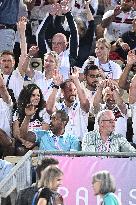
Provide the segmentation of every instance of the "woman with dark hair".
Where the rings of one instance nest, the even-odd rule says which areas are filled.
[[[109,172],[104,170],[105,171],[100,171],[94,174],[92,180],[92,182],[95,196],[96,195],[100,195],[103,199],[102,205],[121,205],[120,201],[119,200],[115,194],[114,193],[116,189],[115,184],[114,178],[113,177]]]
[[[35,84],[30,84],[26,86],[25,86],[20,93],[18,100],[18,107],[14,115],[13,120],[13,132],[14,136],[16,139],[16,150],[17,154],[21,155],[23,154],[30,149],[33,149],[31,148],[35,147],[35,143],[29,142],[25,140],[22,139],[20,135],[20,129],[22,125],[29,121],[29,131],[33,131],[39,129],[47,130],[49,128],[49,124],[50,118],[46,111],[44,102],[43,95],[40,88]],[[26,118],[26,112],[28,117],[28,111],[29,113],[29,117]]]

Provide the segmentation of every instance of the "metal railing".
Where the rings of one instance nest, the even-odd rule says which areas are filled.
[[[69,152],[57,151],[45,151],[35,150],[33,151],[28,151],[17,164],[12,169],[9,175],[6,176],[0,183],[0,202],[2,197],[6,197],[9,195],[16,189],[17,192],[22,189],[26,188],[31,185],[31,173],[32,161],[32,157],[37,157],[37,160],[39,160],[43,158],[45,156],[65,156],[80,157],[87,156],[105,157],[115,157],[120,158],[125,157],[129,158],[136,157],[136,153],[121,152],[111,153],[107,152],[103,153],[86,152],[80,151],[77,152],[73,151]]]

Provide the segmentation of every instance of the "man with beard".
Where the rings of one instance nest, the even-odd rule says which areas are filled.
[[[51,114],[57,110],[65,110],[69,117],[69,120],[67,124],[65,129],[66,133],[69,133],[78,137],[81,142],[83,137],[83,135],[87,132],[89,109],[90,105],[89,104],[89,100],[88,100],[83,88],[82,89],[78,76],[79,78],[79,72],[76,66],[75,68],[74,66],[72,75],[70,75],[70,79],[65,80],[61,85],[60,82],[59,77],[54,78],[54,83],[56,84],[54,87],[52,92],[47,101],[46,108],[48,113]],[[56,98],[58,91],[59,85],[60,85],[62,92],[63,98],[60,102],[56,102]]]
[[[94,65],[94,62],[90,62],[90,64],[89,62],[85,68],[84,73],[84,80],[81,84],[84,89],[90,104],[89,118],[88,121],[88,131],[90,131],[94,129],[94,126],[95,118],[92,110],[94,97],[95,93],[96,93],[97,87],[101,78],[101,74],[99,69],[98,66]]]
[[[105,28],[104,35],[104,39],[105,37],[107,41],[111,43],[115,42],[122,34],[126,32],[131,30],[132,28],[132,22],[135,16],[136,16],[136,12],[133,8],[134,2],[134,0],[121,0],[121,5],[116,6],[114,10],[110,10],[105,13],[102,20],[102,27]]]
[[[94,103],[93,101],[95,115],[96,114],[97,114],[102,110],[112,110],[112,111],[114,114],[116,120],[115,125],[115,133],[117,134],[121,134],[125,137],[126,137],[127,127],[127,109],[126,105],[120,95],[119,90],[117,86],[114,81],[110,80],[104,80],[99,83],[99,88],[98,86],[97,91],[94,97]],[[95,128],[99,127],[98,126],[97,121],[95,124]]]
[[[40,150],[53,151],[78,151],[79,149],[79,141],[77,137],[67,132],[65,132],[65,127],[67,124],[69,120],[69,118],[67,114],[64,110],[59,110],[52,114],[51,119],[50,128],[48,131],[44,130],[38,130],[33,132],[29,131],[28,130],[28,123],[32,113],[36,112],[36,110],[32,104],[31,106],[30,104],[29,109],[27,109],[25,120],[23,126],[22,126],[20,131],[21,133],[21,137],[26,140],[32,142],[37,142],[38,145]]]
[[[99,153],[108,152],[136,152],[135,148],[131,146],[131,144],[126,140],[128,139],[124,138],[121,134],[117,134],[114,132],[116,124],[115,126],[115,123],[116,119],[112,111],[113,110],[104,110],[100,112],[97,117],[97,121],[99,128],[93,131],[91,131],[86,134],[85,135],[83,139],[82,145],[82,149],[83,151],[96,152],[101,152]]]

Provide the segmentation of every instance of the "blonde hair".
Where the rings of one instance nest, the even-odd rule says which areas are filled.
[[[51,188],[49,187],[52,182],[53,184],[53,182],[55,178],[60,176],[63,175],[63,172],[57,167],[50,165],[52,166],[48,166],[47,169],[46,167],[42,173],[40,183],[39,181],[39,186],[42,187],[46,187]]]
[[[96,44],[101,43],[107,48],[108,48],[110,51],[111,47],[110,43],[107,42],[105,38],[101,38],[97,40]]]
[[[54,51],[49,51],[51,52],[48,52],[44,54],[44,58],[45,58],[50,55],[51,56],[53,57],[57,66],[58,69],[60,65],[60,59],[58,54]]]

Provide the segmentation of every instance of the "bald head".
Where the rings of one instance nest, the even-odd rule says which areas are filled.
[[[63,51],[66,50],[67,46],[67,39],[65,35],[61,33],[58,33],[54,35],[52,39],[52,50],[56,52],[58,54],[59,54]]]

